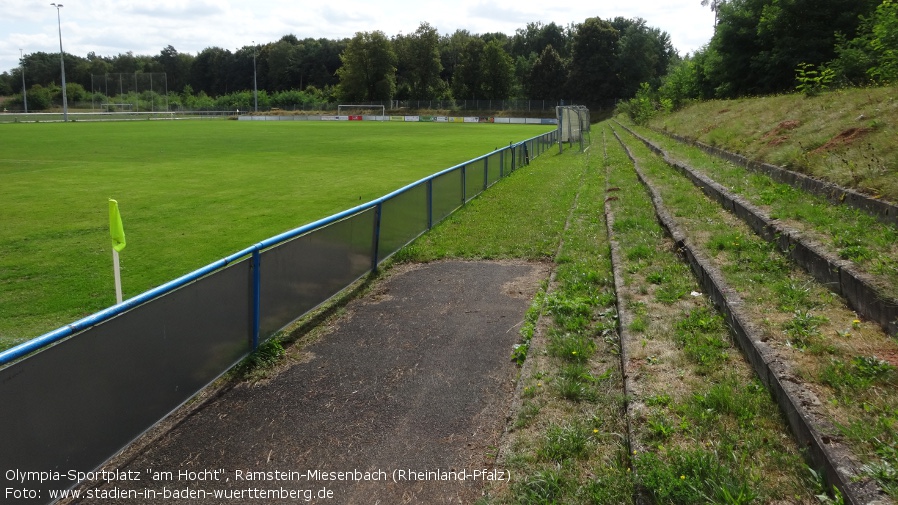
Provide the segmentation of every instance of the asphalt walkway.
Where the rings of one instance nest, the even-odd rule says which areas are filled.
[[[449,261],[400,267],[363,297],[348,304],[347,313],[330,332],[301,351],[302,358],[262,385],[239,384],[194,409],[157,440],[131,457],[120,469],[140,473],[141,481],[112,481],[90,491],[103,497],[74,503],[326,503],[330,504],[471,503],[477,500],[487,479],[507,477],[491,464],[503,432],[512,399],[517,371],[509,357],[527,308],[541,280],[548,276],[547,266],[533,263]]]

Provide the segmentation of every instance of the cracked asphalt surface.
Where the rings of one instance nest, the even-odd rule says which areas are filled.
[[[519,339],[518,330],[540,281],[548,277],[548,265],[535,263],[446,261],[397,267],[367,295],[348,304],[346,313],[324,336],[300,350],[300,359],[261,384],[235,384],[179,417],[173,426],[113,469],[141,471],[142,481],[105,483],[91,491],[111,497],[117,492],[125,498],[84,500],[73,503],[331,503],[335,504],[472,503],[480,496],[487,478],[500,476],[496,472],[476,478],[444,480],[446,472],[505,470],[493,467],[493,458],[502,437],[514,392],[517,369],[510,359],[511,348]],[[424,480],[394,480],[398,472],[443,472],[420,475]],[[217,498],[210,494],[217,490],[231,495]],[[196,472],[181,480],[179,472]],[[376,480],[354,480],[364,474]],[[350,472],[346,475],[313,472]],[[292,490],[293,498],[281,499]]]

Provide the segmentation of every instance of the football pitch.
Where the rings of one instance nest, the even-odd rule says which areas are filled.
[[[551,126],[478,124],[347,122],[140,121],[117,123],[22,124],[3,125],[0,158],[0,349],[4,349],[110,306],[115,303],[107,199],[114,198],[119,201],[128,245],[121,254],[123,292],[127,299],[269,237],[369,201],[436,172],[550,130]]]

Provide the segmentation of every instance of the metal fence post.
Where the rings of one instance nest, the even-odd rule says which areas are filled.
[[[466,186],[467,186],[466,180],[467,176],[466,171],[466,165],[462,165],[461,170],[461,174],[462,196],[462,204],[466,203],[467,199],[467,190]]]
[[[428,230],[433,228],[433,179],[428,179],[426,184],[427,192],[427,226]]]
[[[498,166],[499,174],[499,179],[504,178],[505,174],[505,157],[504,153],[505,149],[504,146],[501,151],[498,152],[498,160],[499,168]]]
[[[372,266],[372,271],[377,272],[378,263],[380,230],[382,210],[382,202],[375,205],[375,214],[373,234],[373,243]]]
[[[261,262],[261,255],[259,249],[255,249],[252,254],[252,346],[252,351],[255,351],[259,345],[261,313],[261,274],[260,270]]]

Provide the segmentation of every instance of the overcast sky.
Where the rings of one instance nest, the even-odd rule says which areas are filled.
[[[683,55],[696,50],[709,41],[713,31],[713,13],[698,0],[637,0],[569,1],[562,3],[549,0],[321,0],[313,2],[306,0],[62,0],[61,19],[63,50],[82,57],[92,51],[101,56],[112,56],[130,51],[135,54],[156,55],[169,44],[180,52],[195,54],[207,47],[217,46],[233,51],[246,45],[278,41],[285,34],[293,34],[301,39],[306,37],[336,39],[352,37],[356,32],[380,30],[389,36],[414,32],[425,20],[445,35],[463,28],[473,33],[502,32],[510,35],[530,22],[555,23],[565,26],[593,17],[608,19],[619,16],[645,19],[648,25],[669,32],[674,47]],[[0,0],[0,72],[11,70],[19,65],[19,51],[59,53],[59,37],[56,9],[48,1]]]

